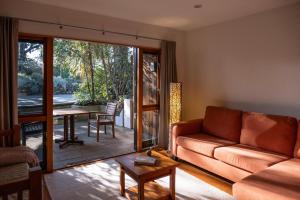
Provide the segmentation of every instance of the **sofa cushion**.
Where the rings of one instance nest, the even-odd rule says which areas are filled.
[[[221,107],[209,106],[206,109],[206,111],[203,123],[203,131],[206,133],[229,140],[236,142],[239,142],[241,131],[242,116],[242,112],[238,110],[234,110]]]
[[[213,153],[215,148],[219,147],[224,146],[235,144],[234,142],[222,139],[223,138],[217,138],[217,137],[206,134],[198,133],[200,134],[195,134],[177,137],[177,145],[181,146],[186,149],[205,155],[211,157],[213,157]]]
[[[270,152],[264,151],[260,149],[255,148],[248,146],[239,144],[237,145],[216,148],[214,152],[214,157],[219,160],[231,165],[245,170],[251,172],[256,172],[264,169],[272,165],[277,163],[288,159],[290,157],[284,156],[286,155],[281,155]]]
[[[295,118],[283,116],[269,115],[258,113],[254,113],[244,112],[243,115],[242,131],[241,136],[240,143],[255,147],[258,147],[267,150],[286,155],[291,156],[293,155],[294,147],[296,139],[297,131],[297,121]]]
[[[26,180],[29,178],[29,167],[27,163],[21,163],[17,164],[0,167],[0,186],[12,183],[21,181]]]
[[[298,126],[297,135],[297,139],[294,151],[294,157],[296,158],[300,158],[300,121],[298,121]]]
[[[236,199],[251,200],[262,200],[266,199],[279,200],[296,200],[300,199],[300,159],[292,159],[274,165],[264,170],[249,176],[238,182],[233,185],[233,195]]]

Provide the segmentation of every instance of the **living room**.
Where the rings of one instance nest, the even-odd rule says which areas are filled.
[[[0,174],[0,197],[5,198],[21,198],[30,199],[120,199],[126,198],[133,199],[155,198],[182,199],[300,199],[300,154],[299,101],[300,93],[297,89],[300,59],[300,4],[298,0],[269,0],[241,1],[237,0],[215,1],[202,0],[176,1],[91,1],[1,0],[0,12],[1,20],[1,72],[0,119],[1,123]],[[55,112],[54,95],[54,64],[57,60],[53,43],[57,38],[90,43],[97,47],[93,55],[101,55],[101,45],[116,45],[133,48],[127,56],[130,63],[132,92],[128,96],[132,103],[131,110],[132,127],[129,138],[122,133],[128,130],[115,122],[100,122],[101,112],[110,111],[110,102],[121,102],[120,114],[125,107],[124,95],[100,96],[99,110],[84,110],[76,105]],[[40,114],[21,115],[17,105],[17,94],[20,88],[17,48],[6,46],[17,44],[21,41],[43,44],[42,59],[36,63],[43,63],[42,96],[43,108]],[[42,123],[43,164],[36,150],[18,146],[28,123]],[[66,155],[72,148],[80,161],[56,170],[54,157],[60,144],[54,142],[56,133],[54,119],[56,115],[63,118],[60,128],[64,149],[59,151]],[[157,167],[132,165],[141,152],[144,156],[145,152],[160,161]],[[93,155],[90,159],[76,149],[89,147],[82,135],[94,142],[96,151],[92,150]],[[17,165],[27,176],[20,181],[10,180],[21,178],[10,176],[15,173],[12,165]],[[106,60],[97,58],[91,62],[99,74]],[[90,116],[94,116],[97,124],[104,123],[99,127],[89,128]],[[116,138],[113,137],[112,123],[116,129]],[[128,140],[128,144],[119,142],[122,137]],[[104,152],[111,152],[106,156],[99,156]],[[115,91],[111,88],[102,94]],[[84,144],[76,143],[83,138]],[[109,55],[113,61],[118,59]],[[87,137],[90,129],[92,134]]]

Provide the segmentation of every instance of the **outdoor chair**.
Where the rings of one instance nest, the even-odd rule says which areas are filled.
[[[106,109],[104,113],[96,113],[96,119],[97,137],[97,142],[99,142],[99,134],[100,126],[103,125],[104,125],[104,132],[106,135],[106,127],[107,125],[111,125],[112,127],[112,135],[114,139],[115,137],[115,117],[117,105],[118,104],[114,103],[108,102],[110,103],[107,103]],[[89,123],[88,137],[89,135],[90,137],[90,124],[92,123]]]
[[[41,169],[38,165],[38,159],[33,151],[27,147],[23,146],[18,146],[20,142],[19,137],[19,132],[20,128],[19,125],[15,125],[13,129],[0,131],[0,199],[5,200],[11,199],[16,199],[20,200],[24,199],[35,200],[42,200],[42,173]]]

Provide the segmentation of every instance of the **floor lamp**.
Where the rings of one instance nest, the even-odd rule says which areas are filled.
[[[171,141],[172,135],[172,124],[179,122],[181,120],[182,112],[182,83],[180,82],[171,82],[170,85],[170,113],[169,132],[169,148],[167,149],[171,150],[172,140]]]

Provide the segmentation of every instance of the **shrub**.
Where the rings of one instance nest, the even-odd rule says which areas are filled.
[[[53,80],[54,81],[53,85],[54,83],[54,93],[57,94],[64,94],[66,93],[66,89],[67,81],[60,76],[55,76]]]

